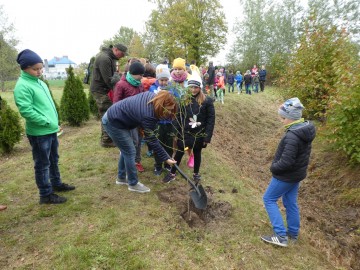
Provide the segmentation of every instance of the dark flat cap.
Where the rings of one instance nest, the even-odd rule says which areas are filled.
[[[127,49],[128,50],[126,46],[122,44],[118,43],[120,44],[117,44],[113,47],[115,47],[119,50],[121,51],[126,55],[128,55]]]

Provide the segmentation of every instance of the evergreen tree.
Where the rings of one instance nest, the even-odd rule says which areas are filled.
[[[7,104],[5,100],[2,100],[0,95],[0,149],[2,152],[9,153],[13,150],[15,144],[19,142],[21,138],[21,134],[23,131],[23,127],[22,127],[19,114],[10,108]]]
[[[85,121],[89,119],[89,107],[83,85],[82,80],[74,75],[73,67],[71,65],[67,70],[68,77],[65,83],[64,92],[61,101],[60,106],[61,116],[63,120],[68,122],[72,126],[78,126]]]

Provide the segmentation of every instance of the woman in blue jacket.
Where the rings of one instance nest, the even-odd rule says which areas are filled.
[[[144,92],[117,102],[110,107],[102,118],[102,123],[106,131],[116,145],[121,150],[118,171],[117,184],[128,185],[128,190],[141,193],[150,192],[149,188],[138,181],[137,170],[135,164],[135,158],[136,150],[131,135],[130,130],[140,126],[144,131],[144,137],[149,146],[157,155],[160,161],[171,165],[177,163],[166,152],[155,135],[157,124],[160,119],[165,119],[174,118],[176,111],[176,101],[174,96],[167,91],[159,91],[158,94],[150,92]]]

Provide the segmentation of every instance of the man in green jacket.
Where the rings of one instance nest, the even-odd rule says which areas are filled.
[[[106,47],[102,48],[101,52],[96,56],[93,68],[91,79],[90,89],[93,96],[96,102],[101,119],[105,113],[112,103],[108,95],[109,92],[113,87],[111,80],[116,72],[116,61],[117,61],[127,55],[127,47],[122,44],[116,44],[115,46],[111,45],[107,49]],[[101,124],[101,139],[100,144],[104,147],[115,147],[115,146]]]
[[[76,189],[75,187],[62,182],[58,166],[58,144],[57,133],[59,130],[58,115],[47,85],[38,78],[42,75],[43,67],[43,61],[36,53],[28,49],[18,53],[17,62],[21,68],[21,74],[16,84],[14,91],[15,102],[21,115],[26,120],[26,133],[32,149],[32,153],[34,162],[35,176],[36,183],[40,194],[40,204],[58,204],[66,202],[67,198],[56,195],[53,191],[63,192]]]

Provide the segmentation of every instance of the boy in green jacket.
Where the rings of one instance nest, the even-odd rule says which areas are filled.
[[[64,183],[62,183],[58,166],[58,145],[57,133],[59,130],[58,115],[47,85],[38,78],[42,75],[43,69],[43,61],[36,53],[28,49],[18,53],[17,62],[21,68],[21,74],[16,84],[14,91],[15,102],[21,115],[26,121],[26,133],[32,149],[32,153],[34,162],[35,176],[36,183],[40,194],[40,204],[58,204],[66,202],[67,198],[56,195],[53,191],[63,192],[76,189],[75,187]]]

